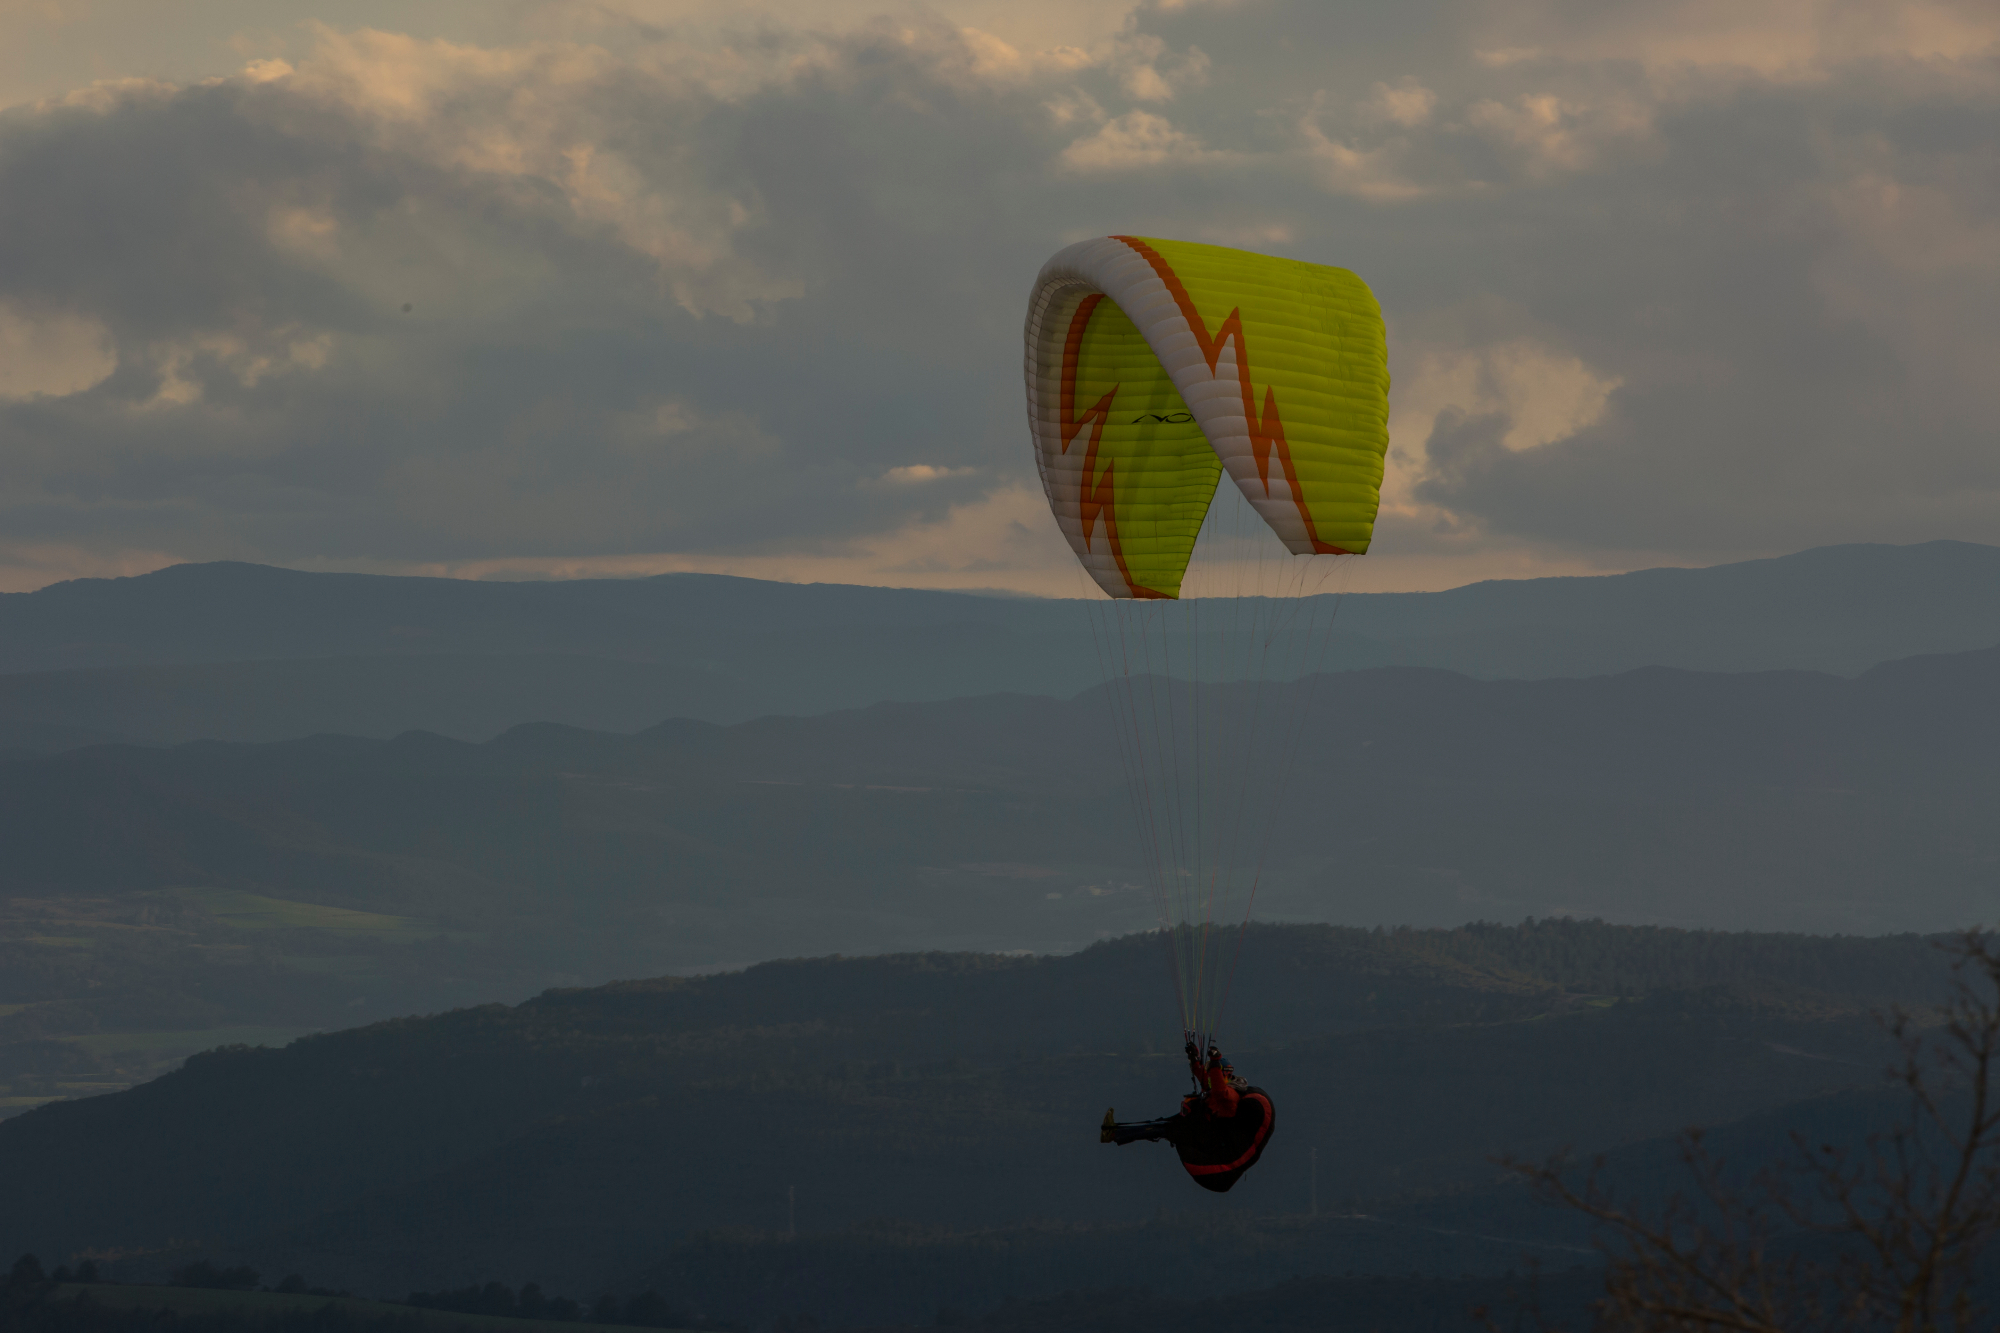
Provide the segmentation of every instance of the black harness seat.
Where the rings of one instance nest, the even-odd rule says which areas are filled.
[[[1213,1116],[1199,1100],[1173,1119],[1173,1127],[1165,1137],[1175,1146],[1183,1166],[1198,1185],[1215,1192],[1227,1192],[1259,1159],[1270,1138],[1274,1122],[1274,1108],[1267,1093],[1253,1085],[1241,1091],[1235,1115],[1226,1117]]]

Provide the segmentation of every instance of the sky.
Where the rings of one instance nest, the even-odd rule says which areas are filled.
[[[1036,269],[1062,245],[1111,232],[1211,241],[1353,269],[1378,295],[1390,334],[1393,439],[1375,548],[1344,579],[1354,590],[1433,589],[1484,579],[1710,564],[1847,541],[2000,540],[2000,5],[1942,0],[972,0],[905,6],[866,0],[753,4],[704,0],[189,0],[0,0],[0,591],[224,558],[312,569],[535,579],[704,570],[782,579],[1077,594],[1081,584],[1037,486],[1020,385],[1022,316]]]

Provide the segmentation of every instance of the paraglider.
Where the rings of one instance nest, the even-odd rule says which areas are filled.
[[[1173,1116],[1145,1122],[1119,1123],[1115,1118],[1115,1108],[1106,1110],[1099,1141],[1123,1146],[1132,1142],[1165,1140],[1174,1146],[1185,1169],[1198,1185],[1215,1192],[1227,1192],[1260,1158],[1274,1126],[1274,1109],[1267,1093],[1241,1079],[1212,1043],[1205,1064],[1199,1046],[1190,1038],[1185,1047],[1197,1091],[1183,1098],[1181,1110]]]
[[[1240,896],[1247,922],[1273,826],[1282,818],[1312,691],[1293,688],[1267,699],[1267,681],[1316,679],[1332,621],[1324,592],[1333,567],[1370,549],[1387,449],[1389,379],[1383,318],[1369,287],[1348,270],[1190,242],[1114,235],[1071,245],[1045,263],[1032,290],[1024,334],[1027,404],[1038,469],[1053,515],[1088,578],[1110,601],[1092,604],[1112,740],[1124,770],[1138,843],[1168,946],[1195,1091],[1175,1117],[1123,1125],[1107,1112],[1102,1142],[1170,1141],[1199,1184],[1226,1191],[1261,1155],[1275,1123],[1270,1096],[1236,1078],[1214,1043],[1243,931],[1217,927],[1217,907]],[[1238,556],[1205,585],[1195,552],[1201,542],[1231,541]],[[1254,566],[1246,531],[1223,534],[1217,487],[1227,472],[1230,515],[1253,514]],[[1289,558],[1265,559],[1272,534]],[[1223,599],[1204,626],[1200,606]]]

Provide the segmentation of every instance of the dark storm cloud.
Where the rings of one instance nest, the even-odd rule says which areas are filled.
[[[1065,241],[1113,230],[1188,236],[1349,265],[1371,280],[1391,321],[1398,419],[1386,525],[1410,551],[1522,544],[1615,562],[1623,550],[1700,556],[1853,539],[2000,538],[1990,391],[2000,265],[1999,67],[1969,36],[1953,52],[1700,57],[1648,64],[1645,10],[1617,10],[1569,51],[1540,28],[1514,41],[1480,5],[1340,8],[1301,3],[1143,10],[1118,40],[1092,52],[1023,53],[930,19],[690,48],[635,29],[628,44],[478,48],[328,31],[300,62],[192,87],[114,86],[0,118],[0,345],[32,350],[0,378],[0,525],[15,546],[334,562],[823,550],[1031,489],[1017,390],[1019,301],[1039,261]]]
[[[1991,229],[2000,213],[1989,189],[1952,188],[1925,201],[1923,180],[1992,181],[2000,171],[2000,152],[1964,132],[1969,123],[1995,123],[1991,108],[1934,105],[1930,115],[1895,118],[1858,114],[1847,98],[1814,91],[1749,92],[1723,103],[1662,116],[1658,148],[1632,167],[1602,171],[1560,193],[1561,214],[1503,212],[1495,285],[1622,383],[1600,421],[1539,450],[1467,450],[1434,436],[1421,498],[1505,531],[1597,548],[1783,549],[1841,539],[1920,540],[1949,531],[1991,540],[2000,534],[2000,455],[1993,452],[1994,406],[1975,378],[1945,368],[1969,347],[2000,350],[1994,319],[1952,295],[1953,286],[1996,295],[1993,271],[1961,261],[1930,269],[1923,219],[1906,217],[1912,206],[1943,208],[1948,231]]]
[[[118,539],[221,554],[402,556],[408,558],[794,546],[934,514],[968,487],[949,478],[919,490],[864,485],[897,464],[951,464],[991,443],[1003,402],[980,358],[1005,325],[975,307],[957,254],[996,222],[944,181],[883,182],[941,124],[953,144],[978,137],[952,92],[897,43],[875,59],[858,43],[856,77],[807,76],[782,92],[722,102],[613,79],[592,112],[609,125],[592,147],[634,161],[696,157],[689,188],[754,200],[763,218],[735,226],[720,261],[683,277],[697,311],[674,302],[649,256],[537,177],[455,168],[282,81],[130,93],[109,107],[15,117],[0,162],[3,290],[26,310],[56,306],[104,324],[118,348],[118,371],[88,392],[10,405],[8,527],[17,540]]]

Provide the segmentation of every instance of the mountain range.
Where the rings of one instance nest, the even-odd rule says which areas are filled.
[[[16,892],[92,897],[209,886],[537,939],[552,967],[602,977],[575,960],[609,949],[621,968],[654,970],[810,952],[929,947],[1066,950],[1150,924],[1155,909],[1126,798],[1135,774],[1119,763],[1106,695],[1063,700],[1003,695],[716,726],[682,719],[630,736],[537,723],[479,745],[419,732],[386,741],[334,736],[259,745],[198,742],[171,748],[100,747],[0,764],[0,832]],[[2000,829],[1990,817],[2000,785],[2000,649],[1884,663],[1851,680],[1805,672],[1703,674],[1656,668],[1585,680],[1479,681],[1440,671],[1390,667],[1275,685],[1205,687],[1212,716],[1248,711],[1228,696],[1261,689],[1262,708],[1297,720],[1240,781],[1285,777],[1262,856],[1261,919],[1433,924],[1559,914],[1743,928],[1871,931],[1948,929],[1990,914]]]
[[[536,720],[631,733],[675,716],[728,724],[770,714],[808,715],[890,701],[919,702],[1004,692],[1070,697],[1103,679],[1084,602],[832,585],[794,585],[708,575],[529,583],[316,573],[225,563],[177,566],[134,578],[77,580],[0,598],[0,750],[46,752],[108,741],[279,740],[326,732],[386,738],[417,728],[472,741]],[[1939,541],[1915,546],[1849,545],[1704,569],[1656,569],[1612,576],[1486,582],[1440,592],[1341,595],[1331,635],[1304,666],[1332,670],[1424,665],[1487,679],[1605,675],[1653,665],[1722,673],[1796,668],[1849,676],[1888,659],[2000,644],[2000,548]],[[1167,626],[1174,661],[1195,660],[1199,609],[1158,608]]]
[[[1527,1264],[1590,1264],[1588,1232],[1501,1180],[1496,1156],[1607,1151],[1619,1182],[1659,1198],[1674,1174],[1673,1130],[1708,1123],[1726,1152],[1766,1162],[1801,1128],[1847,1143],[1884,1124],[1886,1042],[1869,1010],[1932,999],[1943,975],[1931,933],[1992,919],[2000,852],[2000,549],[1841,547],[1731,566],[1340,599],[1326,656],[1221,684],[1147,669],[1216,657],[1198,604],[1092,614],[1082,603],[684,577],[563,584],[489,584],[202,565],[0,599],[0,1199],[0,1252],[94,1253],[131,1281],[201,1257],[385,1295],[501,1279],[575,1295],[660,1290],[683,1308],[764,1326],[1082,1320],[1144,1322],[1147,1300],[1108,1288],[1258,1295],[1256,1309],[1303,1311],[1321,1283],[1403,1282],[1367,1298],[1436,1314]],[[1227,1199],[1197,1198],[1163,1150],[1101,1148],[1091,1130],[1107,1101],[1136,1116],[1170,1110],[1180,1084],[1156,897],[1169,889],[1146,813],[1189,792],[1260,831],[1202,863],[1248,894],[1218,904],[1223,931],[1250,913],[1225,1041],[1282,1108],[1268,1159]],[[1157,639],[1108,681],[1090,636],[1117,622]],[[1177,758],[1189,740],[1233,754],[1190,789]]]

